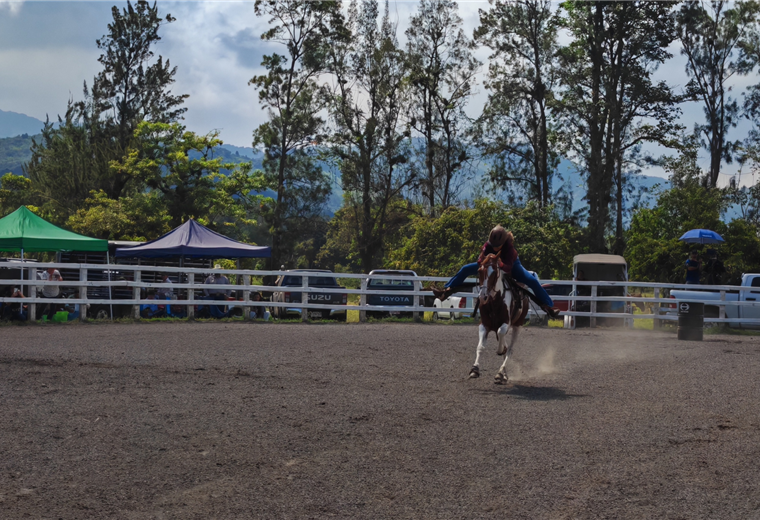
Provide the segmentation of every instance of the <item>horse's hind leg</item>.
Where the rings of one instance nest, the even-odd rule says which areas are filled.
[[[508,381],[507,370],[506,366],[512,352],[513,347],[516,341],[519,334],[519,327],[512,327],[512,332],[506,352],[504,361],[500,368],[495,377],[495,384],[503,384]],[[506,344],[506,336],[504,340]]]
[[[485,349],[485,343],[488,333],[488,331],[484,325],[480,324],[479,327],[479,341],[476,352],[476,357],[475,362],[473,366],[470,371],[469,378],[476,378],[480,376],[479,363],[480,357],[482,353]]]

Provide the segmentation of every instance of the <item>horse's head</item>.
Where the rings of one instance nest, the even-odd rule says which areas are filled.
[[[503,287],[501,283],[501,270],[499,266],[499,259],[497,255],[493,254],[488,254],[481,264],[478,271],[479,279],[481,305],[485,304],[498,292],[503,291]]]

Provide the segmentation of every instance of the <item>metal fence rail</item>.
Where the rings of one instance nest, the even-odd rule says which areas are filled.
[[[156,266],[53,263],[21,263],[7,262],[0,267],[20,270],[22,278],[0,280],[0,285],[20,287],[25,296],[22,303],[29,304],[29,320],[36,320],[36,304],[61,304],[61,298],[46,298],[36,295],[44,286],[58,286],[62,288],[77,288],[79,296],[65,299],[67,304],[80,306],[79,319],[88,319],[87,306],[130,306],[130,315],[140,317],[140,305],[165,305],[186,307],[188,317],[193,317],[197,305],[219,305],[241,307],[245,317],[265,308],[300,309],[301,320],[308,321],[308,310],[358,310],[362,321],[366,320],[366,312],[385,312],[396,311],[411,312],[419,320],[421,313],[442,311],[469,314],[473,312],[473,293],[459,292],[455,296],[469,298],[464,308],[444,309],[424,305],[424,297],[432,294],[422,289],[423,283],[448,281],[441,277],[414,277],[389,274],[373,275],[360,274],[226,269],[213,270],[197,268],[161,267]],[[571,285],[574,293],[581,287],[588,287],[590,295],[553,296],[554,301],[588,302],[589,310],[564,312],[566,323],[576,317],[587,317],[593,327],[597,318],[620,318],[630,327],[634,320],[653,319],[656,328],[663,322],[677,320],[676,310],[669,307],[677,301],[664,296],[666,291],[677,289],[719,292],[720,299],[703,300],[706,307],[718,307],[718,317],[705,317],[705,323],[738,324],[760,327],[760,318],[726,318],[726,309],[745,307],[760,307],[760,301],[727,301],[727,294],[740,294],[753,288],[737,286],[701,286],[644,282],[588,282],[561,280],[542,280],[555,286]],[[308,302],[308,293],[359,295],[359,305]],[[278,287],[251,283],[251,278],[282,275],[302,277],[302,286]],[[257,292],[267,294],[290,292],[307,294],[306,303],[292,302],[258,301],[251,299],[251,294]],[[414,296],[415,304],[410,306],[367,305],[368,295]],[[49,268],[79,270],[79,279],[54,282],[38,280],[37,274]],[[328,277],[343,280],[354,280],[360,289],[309,287],[309,278]],[[368,281],[372,279],[413,281],[414,290],[380,290],[368,289]],[[149,300],[142,297],[142,291],[169,288],[175,291],[186,293],[186,297],[169,300]],[[238,299],[229,301],[204,299],[195,293],[214,289],[236,291]],[[160,283],[142,280],[155,278],[155,273],[167,273],[187,278],[183,283]],[[234,283],[227,285],[205,284],[204,280],[210,272],[229,275]],[[624,305],[625,312],[599,312],[597,306],[608,302],[617,302]],[[599,288],[624,288],[626,296],[599,296]],[[99,279],[115,273],[128,278],[121,280],[88,280],[88,275],[96,273]],[[630,290],[652,289],[654,296],[631,296]],[[109,298],[92,295],[88,297],[88,292],[103,288],[113,295]],[[634,314],[633,309],[636,304],[652,307],[652,312]],[[0,297],[0,302],[19,303],[19,298]],[[122,290],[122,298],[113,298],[114,289]],[[532,309],[534,315],[544,317],[544,312]]]

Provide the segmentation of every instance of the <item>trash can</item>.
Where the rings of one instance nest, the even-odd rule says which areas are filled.
[[[704,316],[704,303],[700,302],[696,302],[678,301],[678,319],[677,336],[679,340],[703,341]]]

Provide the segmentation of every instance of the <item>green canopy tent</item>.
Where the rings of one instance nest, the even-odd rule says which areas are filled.
[[[16,251],[21,253],[22,261],[26,252],[78,251],[97,252],[106,252],[108,258],[108,241],[80,235],[60,228],[46,221],[32,212],[26,206],[21,206],[15,211],[0,220],[0,251]]]
[[[21,206],[20,208],[0,220],[0,251],[16,251],[21,252],[21,257],[26,252],[71,251],[89,251],[108,252],[108,240],[97,239],[77,234],[58,227],[48,222],[36,215],[25,206]]]

